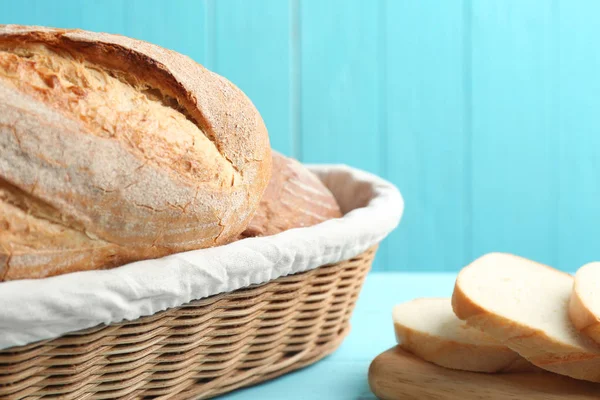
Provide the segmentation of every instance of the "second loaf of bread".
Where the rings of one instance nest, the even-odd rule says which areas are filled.
[[[241,237],[267,236],[276,234],[294,228],[309,227],[333,218],[337,218],[343,216],[334,196],[320,180],[317,176],[297,161],[273,150],[272,156],[273,173],[258,209]]]

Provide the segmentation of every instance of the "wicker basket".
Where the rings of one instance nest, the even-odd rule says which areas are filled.
[[[349,331],[349,318],[377,249],[373,248],[353,259],[303,273],[283,277],[267,283],[229,293],[214,296],[133,321],[88,329],[58,338],[0,351],[0,399],[118,399],[158,398],[163,399],[203,399],[270,379],[315,362],[334,351]]]

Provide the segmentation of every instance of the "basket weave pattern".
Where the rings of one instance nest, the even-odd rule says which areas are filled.
[[[283,277],[267,283],[204,299],[133,321],[87,329],[58,338],[0,351],[0,399],[114,399],[118,398],[203,399],[273,378],[315,362],[335,350],[349,331],[349,320],[366,274],[370,268],[376,249],[373,248],[353,259],[299,274]]]

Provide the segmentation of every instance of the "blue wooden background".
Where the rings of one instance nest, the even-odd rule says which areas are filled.
[[[456,270],[487,251],[509,251],[569,270],[600,257],[600,46],[600,2],[568,0],[452,0],[176,0],[103,0],[71,1],[0,0],[0,23],[34,24],[112,32],[139,38],[185,53],[236,83],[253,99],[267,123],[274,148],[307,162],[345,163],[377,173],[398,185],[406,200],[406,214],[399,229],[383,244],[375,268],[381,270]]]

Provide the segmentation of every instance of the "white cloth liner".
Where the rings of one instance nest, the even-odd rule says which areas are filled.
[[[374,175],[342,165],[310,165],[337,198],[345,216],[310,227],[290,230],[270,237],[246,239],[219,247],[176,254],[159,259],[136,262],[110,270],[78,272],[45,279],[0,282],[0,349],[57,337],[65,333],[95,326],[139,318],[201,298],[272,280],[285,275],[301,272],[354,257],[384,239],[399,223],[404,207],[402,196],[392,184]]]

